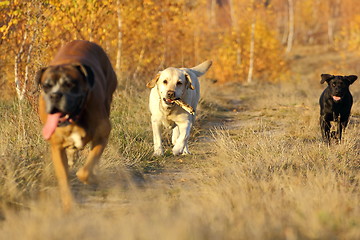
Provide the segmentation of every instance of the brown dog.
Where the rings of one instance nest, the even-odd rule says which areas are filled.
[[[48,67],[41,69],[38,73],[36,78],[42,89],[39,99],[39,113],[41,121],[44,125],[43,132],[43,137],[50,142],[51,148],[52,159],[60,190],[61,197],[64,209],[68,210],[72,207],[73,199],[68,181],[68,173],[69,162],[71,163],[75,151],[82,148],[89,142],[91,142],[91,150],[83,167],[78,170],[76,174],[79,179],[84,183],[97,183],[93,170],[101,155],[107,143],[111,127],[109,118],[112,96],[117,86],[117,78],[107,55],[101,47],[94,43],[86,41],[72,41],[60,49],[53,60]],[[68,160],[67,151],[69,156],[69,161]]]

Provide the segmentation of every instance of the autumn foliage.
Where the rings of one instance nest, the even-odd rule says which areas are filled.
[[[253,71],[253,79],[257,82],[277,82],[287,78],[289,72],[285,50],[287,42],[292,41],[295,45],[318,44],[328,44],[335,49],[358,49],[360,45],[360,22],[359,7],[355,0],[328,0],[324,1],[310,0],[198,0],[194,1],[186,0],[173,1],[169,0],[107,0],[103,1],[89,0],[14,0],[0,2],[0,49],[2,53],[0,57],[0,88],[11,94],[15,94],[14,79],[16,88],[25,89],[25,95],[34,88],[32,80],[37,69],[47,64],[58,48],[66,42],[75,39],[84,39],[96,42],[102,46],[109,55],[115,67],[120,81],[126,84],[134,82],[142,85],[158,71],[168,66],[192,66],[206,59],[212,59],[215,65],[207,76],[220,82],[233,81],[248,81],[249,72]],[[294,6],[294,36],[289,39],[290,13],[290,1]]]

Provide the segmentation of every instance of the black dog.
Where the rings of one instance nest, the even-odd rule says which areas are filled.
[[[334,139],[339,142],[341,141],[342,132],[347,126],[353,101],[352,95],[349,90],[349,86],[358,78],[354,75],[346,76],[336,76],[328,74],[322,74],[320,83],[322,84],[326,81],[328,83],[328,87],[324,90],[320,97],[319,104],[320,102],[320,124],[322,136],[324,141],[330,144],[330,139]],[[331,122],[334,122],[335,127],[331,128]]]

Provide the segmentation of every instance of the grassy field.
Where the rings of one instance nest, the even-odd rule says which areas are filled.
[[[164,133],[167,152],[164,157],[152,158],[152,136],[147,105],[148,90],[125,83],[116,93],[112,114],[113,129],[109,143],[98,168],[98,173],[101,183],[96,189],[80,184],[75,177],[75,170],[82,162],[88,150],[82,152],[71,174],[72,188],[78,204],[70,214],[62,213],[55,179],[46,142],[42,140],[39,133],[41,128],[36,113],[31,106],[26,106],[20,119],[18,103],[2,102],[0,106],[2,121],[0,128],[0,239],[235,239],[360,239],[360,86],[358,80],[351,88],[355,101],[349,126],[345,134],[343,143],[329,148],[321,140],[318,121],[319,115],[318,97],[325,87],[319,84],[321,73],[360,74],[354,63],[358,58],[319,50],[315,56],[311,49],[299,49],[292,58],[293,73],[288,82],[274,85],[266,84],[244,85],[235,83],[219,86],[202,79],[202,95],[198,119],[190,141],[191,156],[172,157],[170,153],[169,133]]]

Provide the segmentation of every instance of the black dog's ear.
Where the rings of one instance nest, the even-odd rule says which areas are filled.
[[[325,81],[328,82],[335,77],[334,75],[326,74],[321,74],[321,79],[320,83],[323,84]]]
[[[46,66],[45,68],[43,68],[37,71],[35,75],[35,82],[36,86],[39,86],[41,83],[41,78],[43,74],[47,68]]]
[[[91,89],[94,86],[95,82],[94,78],[94,74],[93,70],[89,66],[81,64],[76,64],[75,67],[84,75],[88,82]]]
[[[350,85],[356,81],[358,77],[355,75],[348,75],[350,76],[345,76],[345,80],[346,78],[349,82],[349,86]]]

